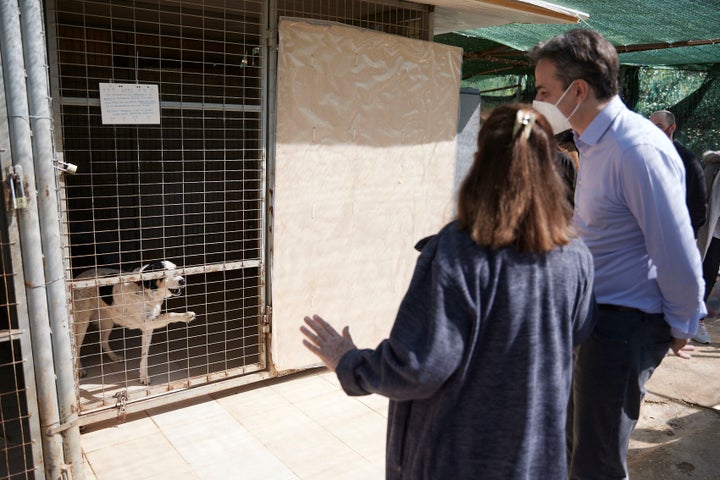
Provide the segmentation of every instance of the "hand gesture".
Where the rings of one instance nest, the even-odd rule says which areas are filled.
[[[304,321],[310,329],[302,325],[300,329],[307,339],[302,340],[306,348],[315,353],[330,370],[335,371],[340,360],[344,354],[351,350],[356,348],[350,335],[348,326],[344,327],[343,331],[341,335],[329,324],[316,314],[312,318],[305,316]]]

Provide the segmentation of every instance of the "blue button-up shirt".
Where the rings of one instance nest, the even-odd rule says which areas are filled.
[[[693,234],[685,201],[684,167],[671,141],[651,122],[626,108],[617,95],[594,119],[581,136],[575,135],[575,140],[580,156],[580,167],[575,195],[575,224],[593,256],[595,272],[595,292],[598,303],[638,308],[648,313],[662,313],[675,338],[691,338],[696,332],[699,320],[707,314],[703,300],[704,288],[700,256]]]

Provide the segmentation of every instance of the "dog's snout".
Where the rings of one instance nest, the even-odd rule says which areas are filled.
[[[180,277],[178,281],[178,284],[181,288],[186,286],[186,280],[182,277]]]

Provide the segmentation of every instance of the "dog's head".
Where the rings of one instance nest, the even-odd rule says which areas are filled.
[[[177,268],[175,264],[169,261],[164,260],[151,263],[144,266],[138,271],[142,272],[164,271],[164,275],[159,278],[155,278],[141,281],[143,288],[153,290],[164,291],[164,297],[170,297],[180,295],[186,284],[185,278],[176,273]]]

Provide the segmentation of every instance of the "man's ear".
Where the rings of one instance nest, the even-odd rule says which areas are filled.
[[[579,79],[575,81],[573,87],[573,91],[580,100],[583,101],[587,98],[591,91],[591,87],[584,79]]]
[[[677,124],[673,123],[673,124],[668,126],[669,134],[670,138],[672,138],[672,136],[674,133],[677,127]]]

